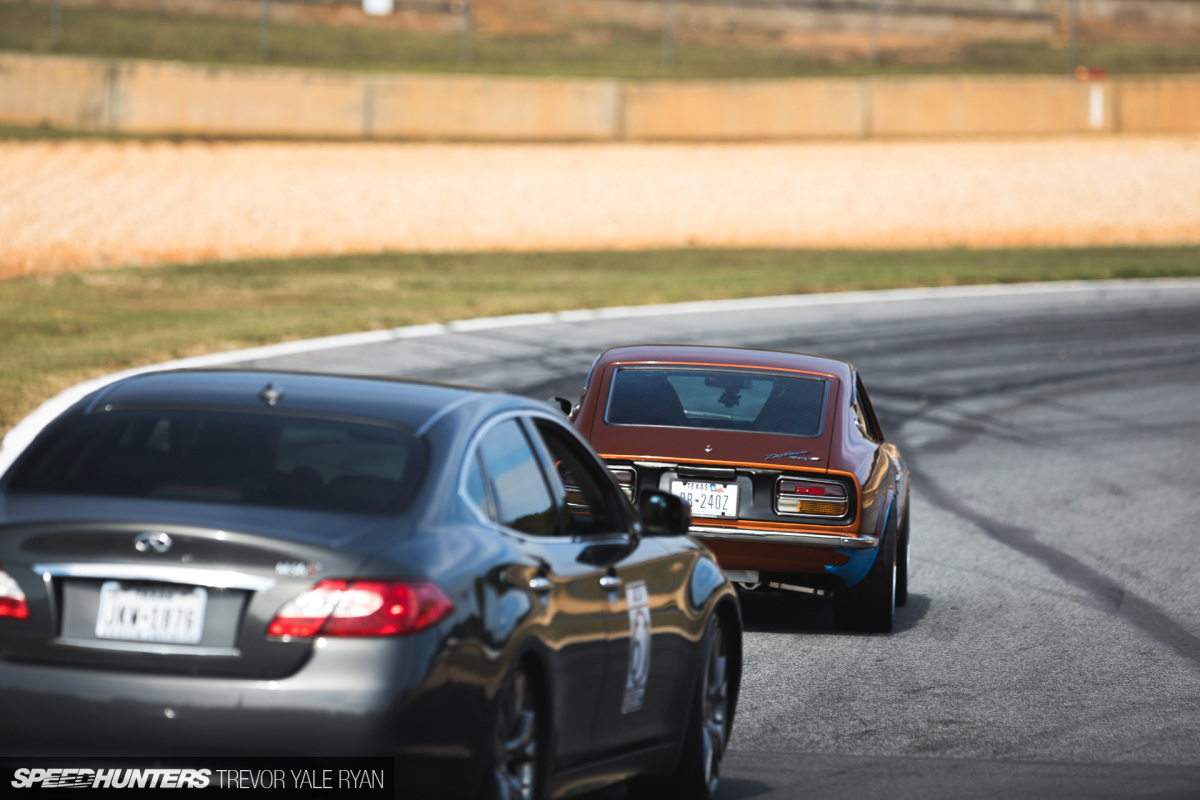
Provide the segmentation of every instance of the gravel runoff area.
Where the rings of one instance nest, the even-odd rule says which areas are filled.
[[[0,142],[0,277],[105,266],[397,250],[430,251],[625,249],[687,246],[823,248],[978,247],[1200,243],[1200,136],[1024,140],[743,144],[474,144],[64,141]]]

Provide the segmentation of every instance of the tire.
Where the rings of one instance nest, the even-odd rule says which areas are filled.
[[[709,622],[704,641],[703,660],[697,681],[679,760],[673,773],[665,779],[641,779],[629,784],[631,798],[649,800],[676,797],[692,800],[709,800],[715,792],[719,781],[720,767],[729,738],[732,718],[730,706],[729,649],[718,615],[714,613]]]
[[[908,597],[909,571],[909,510],[907,504],[898,532],[896,561],[895,605],[902,608],[907,602]]]
[[[507,677],[498,697],[492,745],[492,767],[484,797],[488,800],[536,800],[541,796],[543,772],[541,768],[543,760],[540,744],[543,738],[540,727],[544,717],[539,708],[534,685],[526,669],[518,667]]]
[[[834,599],[835,627],[844,630],[887,633],[893,629],[897,590],[897,530],[894,513],[889,518],[875,560],[867,574],[857,585],[836,591]]]

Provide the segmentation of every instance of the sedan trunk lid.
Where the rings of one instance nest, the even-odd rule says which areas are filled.
[[[372,542],[399,522],[366,515],[293,514],[277,509],[242,509],[239,524],[233,525],[210,505],[125,501],[123,517],[112,515],[113,500],[81,499],[68,517],[48,522],[22,521],[26,509],[35,520],[45,499],[9,495],[0,527],[0,566],[26,594],[28,620],[0,620],[0,658],[24,662],[163,673],[266,678],[285,677],[300,668],[310,653],[311,641],[268,641],[265,630],[280,607],[324,578],[352,578],[360,572]],[[326,525],[323,538],[312,524],[319,521]]]

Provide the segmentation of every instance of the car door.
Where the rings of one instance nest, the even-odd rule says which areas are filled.
[[[609,609],[608,593],[600,586],[607,569],[586,557],[587,544],[565,531],[561,505],[544,467],[543,458],[530,439],[531,433],[519,416],[509,415],[493,422],[484,432],[467,466],[467,492],[497,526],[500,533],[520,554],[520,563],[509,569],[505,580],[537,596],[532,627],[545,645],[551,700],[554,768],[563,768],[586,759],[592,751],[591,732],[604,678]]]
[[[535,418],[534,426],[545,449],[554,476],[562,483],[563,502],[569,518],[568,526],[580,541],[592,543],[580,553],[585,559],[605,568],[603,579],[608,613],[606,668],[593,736],[596,756],[604,756],[674,738],[678,733],[680,710],[685,707],[690,675],[686,665],[687,646],[681,632],[685,626],[683,601],[689,558],[655,539],[632,535],[632,509],[604,467],[564,424]]]

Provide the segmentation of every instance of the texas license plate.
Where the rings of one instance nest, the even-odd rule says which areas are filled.
[[[693,517],[737,517],[739,486],[734,483],[715,483],[703,481],[688,481],[676,480],[671,482],[670,491],[690,503]]]
[[[207,597],[207,591],[201,587],[190,588],[126,586],[117,581],[105,581],[101,587],[95,633],[96,638],[184,644],[197,644],[202,640]]]

